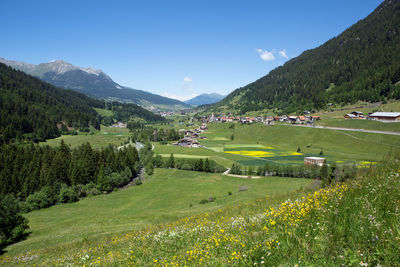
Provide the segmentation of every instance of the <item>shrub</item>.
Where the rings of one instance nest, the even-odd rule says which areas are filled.
[[[199,204],[205,204],[209,202],[207,199],[204,199],[200,200]]]
[[[48,186],[44,186],[41,190],[35,193],[28,196],[25,203],[25,208],[29,211],[37,209],[46,208],[51,206],[55,204],[57,196],[52,188]]]
[[[25,234],[25,230],[29,228],[28,225],[28,220],[20,215],[21,211],[21,207],[19,202],[14,196],[10,195],[0,195],[0,249],[13,242],[20,240],[23,235]]]
[[[146,166],[146,172],[148,175],[152,175],[154,172],[154,168],[153,163],[149,162]]]
[[[184,163],[181,167],[182,170],[192,170],[192,168],[188,163]]]
[[[71,187],[63,186],[60,191],[59,196],[59,202],[64,203],[72,203],[78,201],[79,199],[77,194]]]
[[[233,194],[232,193],[230,190],[228,193],[229,196]]]
[[[139,178],[135,180],[135,185],[141,185],[142,183],[141,178],[140,180]]]
[[[76,185],[72,187],[73,189],[76,193],[79,198],[86,197],[87,195],[87,194],[84,188],[84,185],[80,184]]]
[[[92,182],[88,183],[89,184],[84,185],[83,190],[86,194],[88,196],[99,195],[100,193],[100,191],[96,188],[96,184],[95,184]]]

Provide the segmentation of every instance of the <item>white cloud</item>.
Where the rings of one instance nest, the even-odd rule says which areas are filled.
[[[274,57],[273,51],[269,51],[258,48],[257,50],[256,48],[257,53],[259,53],[262,60],[263,59],[265,61],[271,61],[275,60],[275,55]]]
[[[288,58],[287,53],[288,52],[284,49],[280,51],[279,50],[279,55],[282,57],[287,59]]]
[[[183,81],[187,83],[192,82],[192,78],[187,76],[185,77],[184,77]]]
[[[197,96],[198,94],[183,95],[179,95],[171,94],[167,92],[164,92],[160,94],[162,96],[175,99],[182,101],[188,100]]]

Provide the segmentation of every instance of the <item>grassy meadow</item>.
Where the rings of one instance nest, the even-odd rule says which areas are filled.
[[[103,266],[133,265],[138,266],[320,266],[370,266],[397,266],[399,262],[400,216],[398,207],[400,194],[399,163],[391,163],[384,166],[376,166],[362,172],[352,180],[328,186],[318,190],[299,190],[288,195],[283,194],[247,202],[242,201],[223,207],[208,208],[218,202],[205,204],[205,208],[199,209],[199,214],[137,230],[111,234],[104,239],[98,238],[94,240],[86,238],[76,242],[72,241],[56,245],[48,249],[28,251],[21,249],[25,241],[10,248],[10,253],[0,257],[0,264],[5,265],[70,265]],[[239,179],[238,181],[256,182],[256,180]],[[234,193],[229,198],[250,191]],[[109,216],[102,221],[110,222]],[[288,185],[292,182],[302,180],[292,179]],[[122,211],[118,209],[109,213]],[[53,237],[62,238],[59,234]]]
[[[102,195],[85,198],[76,203],[59,205],[25,214],[29,221],[31,233],[27,239],[8,247],[6,255],[12,256],[27,253],[39,253],[43,258],[48,253],[59,253],[70,246],[74,247],[87,240],[101,240],[110,236],[129,232],[153,225],[170,222],[185,217],[201,213],[215,211],[226,206],[235,206],[268,196],[273,197],[285,195],[298,189],[307,187],[313,181],[305,179],[272,177],[267,177],[260,179],[247,179],[224,176],[220,174],[212,174],[178,170],[162,169],[156,169],[155,174],[139,186],[134,186],[106,195]],[[214,196],[216,201],[206,204],[198,204],[203,199],[207,199]],[[248,189],[239,193],[239,187]]]
[[[118,146],[124,143],[130,136],[129,129],[125,128],[121,128],[107,127],[102,125],[100,131],[93,131],[93,134],[82,132],[77,135],[63,135],[59,137],[54,139],[50,139],[45,142],[42,142],[41,144],[50,146],[55,147],[60,145],[61,140],[65,140],[63,141],[72,148],[76,147],[83,143],[89,142],[93,147],[97,149],[107,146],[111,144]]]
[[[372,105],[369,103],[360,103],[355,105],[351,105],[342,107],[337,107],[332,111],[321,111],[315,114],[321,116],[322,121],[317,121],[316,125],[327,126],[349,128],[386,131],[400,132],[400,123],[388,123],[377,121],[366,120],[348,119],[344,119],[344,115],[353,111],[359,111],[364,113],[364,115],[368,115],[369,112],[381,111],[392,112],[400,112],[400,101],[390,101],[390,102],[376,106]]]

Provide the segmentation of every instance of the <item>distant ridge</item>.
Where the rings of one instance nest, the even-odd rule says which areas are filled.
[[[224,98],[224,96],[216,93],[212,93],[208,94],[206,93],[197,96],[191,99],[184,101],[186,104],[198,106],[200,105],[211,104],[218,102]]]
[[[155,110],[177,110],[186,108],[189,106],[180,101],[143,91],[122,86],[115,82],[106,74],[101,70],[90,68],[85,68],[76,66],[62,60],[55,60],[37,65],[0,58],[0,62],[5,64],[15,69],[20,70],[26,73],[37,77],[56,86],[80,92],[92,97],[114,101],[118,101],[128,103],[134,103],[142,106],[148,109]]]

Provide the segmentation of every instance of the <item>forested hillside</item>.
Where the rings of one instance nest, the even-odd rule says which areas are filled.
[[[400,99],[400,0],[386,0],[376,10],[367,17],[349,28],[338,36],[328,41],[319,47],[304,52],[299,56],[289,61],[284,65],[273,70],[267,75],[244,87],[236,90],[215,106],[239,109],[243,112],[268,108],[277,108],[284,112],[293,112],[308,109],[322,109],[329,103],[353,103],[359,100],[372,102],[387,99]]]
[[[22,72],[14,70],[4,64],[0,64],[0,143],[6,143],[14,139],[25,139],[35,141],[42,141],[49,138],[53,138],[59,136],[59,131],[57,127],[57,123],[63,122],[69,126],[79,128],[92,126],[98,130],[100,126],[98,116],[93,107],[103,107],[103,102],[88,97],[79,93],[54,87]]]
[[[93,108],[105,108],[105,102],[93,99],[83,94],[55,87],[38,79],[0,63],[0,144],[6,143],[17,140],[27,140],[37,142],[56,137],[60,135],[60,131],[56,125],[63,124],[76,130],[87,130],[90,126],[100,130],[100,124],[101,118]],[[131,117],[139,117],[149,121],[163,121],[165,119],[135,104],[124,104],[115,102],[110,105],[114,111],[114,116],[116,120],[128,122]]]

